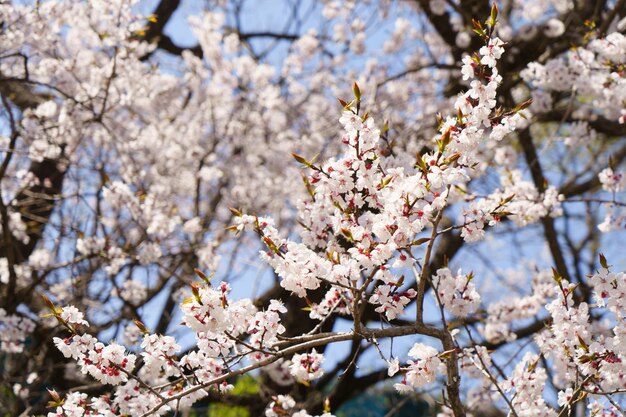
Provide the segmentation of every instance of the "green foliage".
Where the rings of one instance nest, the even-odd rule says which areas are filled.
[[[217,403],[209,404],[207,415],[209,417],[251,417],[249,409],[244,406],[234,406]],[[235,396],[240,395],[248,395],[257,393],[259,389],[258,381],[251,375],[246,375],[238,377],[230,394]]]
[[[209,417],[250,417],[250,413],[247,407],[241,406],[232,406],[221,404],[210,404],[207,415]]]
[[[259,382],[251,375],[247,374],[237,378],[233,389],[231,392],[232,395],[245,395],[254,394],[259,391]]]

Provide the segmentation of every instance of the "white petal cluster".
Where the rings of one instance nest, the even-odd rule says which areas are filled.
[[[619,171],[615,171],[611,168],[606,168],[598,174],[598,178],[604,190],[610,192],[619,192],[623,190],[626,186],[626,177]]]
[[[523,359],[515,368],[511,377],[504,385],[505,389],[510,390],[515,390],[515,394],[513,397],[512,404],[520,417],[542,416],[551,417],[556,417],[558,413],[546,403],[543,397],[543,392],[547,377],[545,369],[536,365],[539,359],[538,356],[528,352]]]
[[[319,378],[325,373],[321,366],[324,361],[324,356],[313,349],[310,353],[298,354],[294,355],[291,361],[291,374],[297,381],[311,381]]]
[[[135,365],[136,357],[134,354],[127,354],[125,347],[116,343],[112,343],[105,345],[92,336],[86,334],[81,336],[77,335],[67,339],[63,339],[55,337],[54,342],[58,349],[62,352],[65,357],[70,357],[77,361],[83,374],[88,374],[104,384],[118,385],[124,382],[128,381],[128,374],[133,371]]]
[[[251,320],[246,333],[250,334],[250,344],[254,347],[263,350],[273,346],[279,340],[278,336],[285,332],[285,328],[281,323],[280,313],[287,313],[285,306],[279,300],[271,300],[269,307],[266,311],[257,312]]]
[[[61,319],[68,323],[72,324],[79,325],[89,326],[89,324],[84,318],[84,314],[75,307],[70,305],[66,307],[63,307],[60,313]]]
[[[484,327],[479,327],[479,330],[485,339],[492,343],[496,343],[514,340],[516,336],[511,330],[511,324],[518,320],[530,319],[538,314],[548,301],[554,297],[555,291],[552,270],[544,270],[538,272],[533,276],[532,283],[532,293],[529,295],[514,297],[504,297],[500,300],[490,303],[487,308],[488,313]]]
[[[6,310],[0,307],[0,351],[7,353],[22,353],[25,347],[25,342],[27,338],[35,328],[35,324],[31,319],[14,314],[7,314]]]
[[[534,87],[547,92],[562,92],[575,91],[582,96],[586,97],[583,107],[596,114],[602,114],[608,119],[623,123],[624,107],[626,100],[626,93],[624,87],[626,83],[626,79],[614,69],[625,62],[624,58],[626,51],[626,36],[619,32],[611,32],[606,37],[593,40],[585,46],[550,60],[543,64],[535,62],[528,65],[526,69],[521,72],[521,76]],[[561,23],[553,19],[548,22],[546,30],[550,34],[556,34],[562,30]]]
[[[421,343],[417,343],[409,350],[408,355],[415,360],[409,360],[406,367],[401,369],[405,378],[399,383],[397,383],[393,386],[400,392],[409,392],[413,390],[435,382],[437,376],[445,367],[439,356],[439,352],[433,347]]]
[[[382,284],[376,287],[376,289],[368,301],[373,304],[379,306],[374,310],[377,312],[385,315],[388,320],[393,320],[404,312],[405,307],[417,294],[415,290],[411,288],[403,291],[400,291],[396,285]]]
[[[280,395],[273,397],[273,401],[269,403],[265,411],[265,417],[313,417],[306,410],[298,409],[296,402],[290,395]],[[333,417],[335,416],[327,412],[317,417]]]
[[[144,350],[141,354],[144,362],[144,367],[141,371],[148,375],[159,376],[163,372],[165,376],[180,375],[179,370],[173,365],[177,360],[175,356],[181,349],[174,338],[170,336],[153,335],[145,335],[140,347]]]
[[[476,310],[480,304],[481,299],[472,280],[473,274],[463,275],[460,270],[455,276],[449,268],[440,268],[437,272],[431,279],[434,287],[438,294],[441,304],[449,311],[453,314],[460,317],[464,317]]]
[[[203,286],[198,289],[197,295],[189,299],[180,306],[184,315],[185,324],[196,332],[220,332],[230,327],[232,323],[230,321],[228,304],[226,299],[229,288],[225,282],[217,289],[211,287]]]

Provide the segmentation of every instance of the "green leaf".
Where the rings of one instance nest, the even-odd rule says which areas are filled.
[[[430,238],[424,237],[426,238],[422,238],[415,240],[414,239],[411,243],[411,246],[418,246],[423,244],[431,240]]]
[[[292,157],[298,162],[308,167],[310,167],[310,163],[303,157],[295,153],[292,153]]]
[[[356,98],[357,102],[361,100],[361,92],[359,87],[357,83],[355,81],[353,85],[353,90],[355,98]]]
[[[609,269],[609,265],[608,265],[606,257],[601,253],[600,252],[599,257],[600,264],[603,268],[608,269]]]
[[[231,207],[229,209],[234,216],[237,217],[241,217],[243,214],[240,210]]]
[[[196,268],[194,268],[194,271],[198,277],[202,279],[206,284],[210,286],[211,285],[210,281],[214,274],[210,274],[212,275],[209,277],[208,277],[200,270]]]
[[[419,169],[425,174],[427,174],[429,170],[426,164],[423,159],[423,157],[419,154],[417,154],[416,157],[416,164]]]
[[[498,12],[497,4],[494,2],[492,5],[490,17],[490,21],[489,23],[491,27],[494,27],[496,25]]]
[[[580,335],[577,334],[577,338],[578,338],[579,345],[584,351],[588,353],[589,351],[589,347],[586,342],[582,339]]]
[[[503,206],[512,201],[515,196],[515,194],[513,194],[508,197],[507,197],[500,202],[500,206]]]

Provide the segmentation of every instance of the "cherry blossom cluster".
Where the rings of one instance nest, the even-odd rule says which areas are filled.
[[[349,307],[352,301],[352,297],[351,292],[339,289],[340,288],[335,288],[332,290],[327,292],[323,300],[320,303],[311,305],[311,310],[310,317],[318,320],[322,320],[330,314],[334,312],[335,313],[345,315],[349,315],[350,312]]]
[[[557,411],[548,405],[543,396],[544,387],[548,378],[546,369],[538,366],[539,357],[529,352],[524,357],[516,366],[510,378],[503,384],[505,390],[509,391],[514,390],[515,394],[511,402],[511,406],[519,416],[527,417],[540,415],[548,417],[554,417],[558,415]]]
[[[623,104],[626,100],[624,93],[625,79],[621,68],[625,62],[624,55],[626,48],[626,38],[622,33],[615,31],[603,37],[599,36],[583,47],[576,48],[557,58],[551,59],[543,64],[536,62],[530,64],[521,74],[526,81],[532,84],[545,99],[542,104],[543,109],[549,108],[552,102],[551,93],[574,92],[578,95],[590,98],[580,102],[586,112],[602,113],[607,119],[623,122],[626,111]]]
[[[442,268],[431,278],[433,286],[438,295],[439,301],[444,308],[455,315],[461,317],[467,316],[475,311],[480,304],[480,297],[473,282],[471,282],[474,277],[473,272],[463,276],[460,270],[455,277],[449,268]]]
[[[296,402],[290,395],[278,395],[269,404],[265,412],[265,417],[282,417],[286,416],[297,417],[311,417],[306,410],[296,408]],[[334,415],[328,412],[324,412],[320,417],[334,417]]]
[[[491,114],[496,105],[496,91],[502,78],[498,73],[496,65],[504,50],[502,41],[497,38],[489,39],[489,44],[481,48],[478,55],[474,57],[466,56],[463,60],[462,74],[464,80],[471,80],[470,89],[458,98],[455,105],[465,123],[464,128],[458,132],[452,129],[451,148],[462,153],[460,160],[470,164],[474,162],[474,154],[485,133],[485,127],[490,127],[489,138],[496,141],[502,141],[503,137],[515,129],[522,120],[519,112],[502,113],[498,111],[495,117]],[[550,186],[541,194],[531,182],[523,180],[521,171],[505,169],[500,178],[502,189],[497,189],[485,198],[474,198],[466,196],[472,202],[463,212],[466,224],[461,233],[467,241],[480,240],[485,236],[485,225],[493,226],[499,223],[504,216],[509,217],[518,224],[524,226],[548,215],[556,217],[561,214],[560,203],[562,199],[555,188]],[[445,123],[455,127],[459,120],[449,117]],[[486,85],[478,76],[487,81]],[[526,107],[527,103],[519,109]]]
[[[532,294],[518,299],[504,300],[491,306],[490,317],[499,315],[504,322],[535,316],[544,305],[550,316],[549,327],[535,336],[541,356],[528,351],[509,375],[498,378],[493,358],[483,346],[476,346],[471,349],[464,349],[461,359],[461,368],[464,373],[483,382],[469,392],[468,404],[480,411],[486,402],[503,401],[519,416],[547,415],[555,416],[572,408],[576,403],[589,396],[588,409],[596,415],[613,415],[618,410],[612,397],[626,390],[623,346],[624,290],[625,274],[610,272],[606,259],[602,255],[599,260],[603,267],[588,279],[597,301],[593,305],[575,301],[577,286],[567,282],[555,271],[541,271],[534,280]],[[559,388],[556,408],[548,401],[545,394],[548,377]],[[597,315],[609,311],[613,316],[608,324],[592,323],[592,308]],[[493,343],[501,343],[511,330],[506,328],[503,334],[485,337]],[[543,355],[548,362],[540,360]]]
[[[393,386],[400,392],[410,392],[417,388],[419,388],[435,382],[437,375],[445,371],[445,366],[439,356],[439,352],[433,347],[421,343],[417,343],[409,350],[408,355],[415,360],[409,360],[406,367],[400,367],[397,358],[390,363],[388,374],[391,376],[400,371],[403,377],[401,381]]]
[[[626,178],[620,170],[611,167],[607,167],[598,174],[598,178],[604,190],[612,194],[612,200],[605,203],[604,206],[606,212],[604,221],[598,225],[598,229],[604,232],[608,232],[612,230],[622,230],[626,225],[626,211],[623,205],[616,198],[617,193],[622,192],[626,186]]]
[[[80,330],[90,325],[73,305],[61,309],[45,298],[53,315],[72,335],[65,338],[54,337],[54,343],[63,355],[76,361],[82,372],[105,384],[117,386],[112,397],[107,401],[88,401],[86,395],[61,401],[52,416],[71,415],[78,410],[83,413],[92,411],[112,416],[129,414],[136,415],[167,413],[171,409],[169,397],[181,396],[176,401],[178,409],[188,409],[196,401],[207,396],[209,388],[223,392],[232,388],[225,377],[228,373],[228,362],[246,356],[254,363],[274,364],[274,377],[278,383],[291,384],[296,380],[305,383],[323,376],[324,356],[313,349],[307,353],[296,354],[288,360],[278,360],[276,346],[280,341],[278,337],[286,330],[280,322],[280,314],[287,311],[281,302],[273,299],[266,311],[257,311],[247,298],[233,302],[228,298],[229,286],[223,282],[216,288],[212,287],[209,278],[198,272],[204,282],[192,284],[191,296],[181,304],[185,325],[195,331],[198,349],[181,355],[181,347],[172,336],[151,334],[140,321],[135,324],[144,335],[140,347],[142,352],[138,355],[128,352],[124,346],[114,342],[106,344]],[[176,378],[185,383],[178,385],[169,383],[168,378]],[[135,370],[139,355],[141,357],[141,368]],[[308,416],[304,410],[298,416]]]
[[[178,375],[180,371],[173,365],[177,360],[176,356],[181,348],[173,337],[156,335],[153,334],[145,336],[141,344],[143,351],[141,354],[144,364],[146,373],[152,375],[158,375],[162,372],[166,376]]]
[[[459,116],[446,119],[436,140],[438,151],[421,155],[413,164],[393,158],[386,159],[380,152],[381,133],[370,116],[360,114],[361,92],[359,86],[354,86],[355,99],[349,103],[344,102],[344,110],[340,120],[345,132],[342,138],[346,151],[342,158],[330,160],[319,166],[296,154],[295,159],[313,171],[305,181],[310,197],[300,202],[299,207],[305,228],[301,244],[282,238],[271,219],[245,215],[238,212],[232,230],[241,231],[247,227],[257,231],[268,250],[264,256],[281,279],[281,286],[300,297],[306,296],[307,291],[316,289],[325,282],[335,286],[326,297],[326,311],[332,310],[329,302],[345,292],[346,287],[376,283],[368,302],[377,306],[375,311],[392,320],[401,315],[405,307],[417,294],[413,288],[402,288],[403,280],[392,269],[412,266],[414,259],[402,251],[417,243],[414,237],[432,225],[437,215],[445,206],[451,187],[465,184],[469,179],[465,166],[474,160],[473,152],[482,139],[486,127],[504,129],[504,133],[512,131],[519,116],[516,111],[503,116],[492,115],[495,105],[495,92],[500,79],[495,66],[503,51],[502,42],[494,37],[480,51],[482,58],[476,62],[470,59],[463,68],[467,78],[475,78],[470,91],[457,100]],[[464,233],[467,239],[468,232],[479,220],[466,220]],[[505,204],[499,203],[489,213],[499,210]],[[353,294],[344,296],[344,300],[355,300]],[[361,281],[361,273],[371,276]]]
[[[140,322],[136,324],[145,335],[141,344],[142,368],[134,375],[137,355],[128,352],[125,346],[112,342],[105,344],[89,334],[80,332],[81,327],[90,325],[75,307],[59,308],[47,300],[52,310],[52,315],[74,335],[64,338],[54,337],[55,345],[65,357],[75,360],[83,374],[87,374],[104,384],[117,386],[112,397],[91,398],[88,402],[86,393],[57,400],[56,412],[50,412],[48,416],[69,416],[93,413],[110,416],[127,415],[139,415],[154,412],[160,415],[171,409],[168,405],[164,404],[165,398],[178,394],[181,389],[170,388],[167,383],[168,377],[181,377],[183,366],[194,371],[194,376],[200,383],[207,382],[222,375],[224,371],[222,363],[201,352],[193,352],[181,358],[178,354],[180,347],[173,337],[150,334]],[[207,395],[206,390],[196,389],[183,398],[179,407],[186,409],[199,399]],[[156,385],[165,383],[167,390],[158,393],[144,380]],[[223,384],[219,389],[228,389],[228,384]]]
[[[188,21],[199,48],[182,51],[170,69],[155,48],[166,39],[144,39],[147,17],[136,15],[136,0],[0,4],[3,29],[0,81],[22,83],[42,93],[40,103],[21,110],[11,138],[0,136],[1,147],[13,156],[3,180],[2,232],[21,247],[39,239],[23,203],[35,195],[27,187],[52,188],[51,179],[39,180],[29,169],[48,163],[65,174],[63,190],[46,197],[55,206],[39,246],[20,260],[0,259],[0,289],[15,287],[15,294],[45,293],[50,315],[36,321],[41,306],[28,302],[0,311],[0,351],[15,354],[27,350],[36,324],[47,330],[56,322],[65,334],[52,342],[71,364],[65,370],[109,386],[100,398],[73,391],[62,397],[52,392],[52,416],[161,415],[188,409],[210,395],[227,395],[237,376],[259,369],[278,386],[304,385],[314,388],[329,376],[323,348],[333,342],[352,341],[360,350],[375,347],[387,361],[377,339],[420,335],[443,345],[435,347],[412,340],[405,365],[393,344],[387,369],[399,392],[421,391],[445,379],[442,416],[466,416],[458,390],[468,379],[467,408],[495,403],[520,416],[559,416],[584,398],[592,415],[613,415],[619,411],[611,396],[625,392],[626,277],[605,265],[585,280],[582,272],[570,282],[549,270],[538,270],[510,285],[521,293],[507,298],[487,293],[490,281],[444,267],[430,269],[442,235],[460,236],[466,243],[482,240],[503,223],[515,230],[543,220],[543,225],[563,215],[568,183],[559,186],[550,174],[541,183],[516,163],[517,146],[509,141],[518,132],[554,110],[556,101],[572,98],[554,137],[564,136],[567,149],[587,144],[597,152],[597,120],[623,124],[625,115],[624,34],[598,32],[585,46],[529,64],[521,74],[530,90],[509,87],[499,69],[507,67],[505,50],[514,32],[522,33],[527,20],[542,18],[541,33],[556,41],[567,33],[564,22],[552,16],[576,9],[571,1],[512,2],[510,15],[522,18],[521,27],[500,26],[496,31],[497,6],[485,27],[476,21],[475,32],[485,44],[472,56],[451,51],[434,32],[422,31],[401,12],[378,51],[404,59],[377,59],[366,39],[369,24],[357,1],[324,1],[321,10],[325,28],[309,29],[295,37],[279,65],[251,52],[255,43],[229,25],[228,2],[211,1],[211,8]],[[216,283],[197,271],[202,283],[190,282],[192,267],[220,271],[235,242],[226,230],[238,232],[236,244],[262,244],[261,258],[275,273],[278,296],[264,297],[263,306],[231,289],[234,281]],[[150,315],[146,303],[167,292],[169,300],[184,299],[170,317],[181,318],[186,338],[153,332],[124,316]],[[618,195],[626,186],[622,168],[611,163],[591,181],[610,194],[600,231],[623,229],[626,217]],[[473,43],[468,27],[449,1],[421,2],[424,11],[447,22],[457,48],[464,49]],[[490,351],[515,340],[528,322],[547,323],[534,337],[540,354],[520,351],[502,368],[499,354]],[[316,322],[309,333],[292,335],[285,319],[288,292]],[[266,416],[310,416],[292,396],[276,395],[265,410]],[[467,91],[441,101],[441,87],[450,75]],[[338,315],[353,323],[349,331],[326,331]],[[441,319],[423,316],[426,296],[441,310]],[[33,378],[12,385],[17,397],[27,397]],[[343,96],[354,79],[352,100],[342,101],[339,115],[333,96]],[[99,333],[119,327],[124,345]],[[392,12],[392,2],[372,4],[383,17]],[[511,53],[519,55],[519,39],[532,42],[536,33],[517,38]],[[509,109],[500,107],[509,97],[523,103]],[[357,73],[348,57],[363,57]],[[421,45],[414,53],[404,52],[409,42]],[[546,394],[549,378],[554,387],[554,401]],[[305,175],[287,158],[292,153]],[[235,261],[227,273],[239,273]]]
[[[314,348],[311,353],[297,354],[292,358],[291,371],[292,376],[299,381],[310,381],[321,377],[324,373],[321,365],[324,360],[324,355],[317,353]]]
[[[417,294],[415,290],[411,288],[404,291],[398,291],[398,289],[391,285],[379,285],[374,291],[368,301],[373,304],[380,305],[374,310],[377,312],[385,315],[387,319],[392,320],[402,314],[404,310],[404,308]]]
[[[80,335],[76,334],[70,337],[63,338],[54,337],[54,342],[56,346],[65,357],[74,359],[78,363],[83,374],[88,374],[104,384],[117,385],[128,380],[128,375],[134,370],[136,359],[135,354],[126,354],[126,348],[122,345],[115,343],[106,345],[99,341],[94,337],[88,334]],[[65,308],[58,317],[66,324],[78,323],[65,318]],[[80,324],[89,324],[81,319]]]
[[[550,270],[543,270],[535,274],[532,280],[532,291],[530,295],[518,297],[504,297],[501,300],[490,303],[486,310],[488,314],[485,325],[478,329],[487,341],[494,343],[513,340],[517,336],[511,330],[512,323],[519,320],[529,319],[537,315],[550,299],[552,299],[555,293],[554,289],[553,272]]]
[[[22,317],[16,314],[7,314],[6,310],[0,308],[0,351],[8,353],[19,353],[24,351],[26,339],[34,329],[35,323],[31,320],[25,317]]]

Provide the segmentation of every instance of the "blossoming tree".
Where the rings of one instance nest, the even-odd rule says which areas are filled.
[[[244,1],[207,1],[203,12],[187,19],[198,46],[179,47],[166,27],[182,6],[179,0],[161,0],[148,15],[132,0],[6,2],[0,5],[1,180],[0,209],[0,412],[7,415],[104,416],[174,415],[207,401],[246,406],[253,415],[284,416],[332,415],[345,400],[388,378],[399,392],[430,394],[441,417],[499,412],[513,416],[624,416],[626,381],[626,278],[623,272],[626,218],[623,168],[626,128],[626,6],[624,1],[537,0],[490,2],[482,0],[334,1],[275,2],[287,18],[259,31],[249,17],[263,11]],[[251,373],[263,387],[256,394],[234,395],[229,391],[238,376]]]

